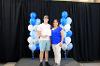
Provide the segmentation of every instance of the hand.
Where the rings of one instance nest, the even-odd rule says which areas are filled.
[[[62,42],[61,43],[60,41],[59,46],[62,47]]]
[[[38,39],[41,35],[41,31],[37,31],[37,33]]]
[[[50,47],[52,47],[52,44],[50,42]]]
[[[48,35],[47,35],[43,35],[45,36],[40,36],[44,38],[48,37]]]

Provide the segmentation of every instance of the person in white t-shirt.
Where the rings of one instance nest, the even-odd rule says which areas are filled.
[[[48,15],[45,15],[43,19],[45,21],[43,23],[39,25],[37,29],[39,38],[39,42],[40,52],[40,66],[43,66],[43,56],[45,52],[45,66],[50,66],[50,64],[48,62],[48,51],[50,51],[50,41],[51,31],[50,27],[51,29],[51,27],[48,23],[49,20]]]

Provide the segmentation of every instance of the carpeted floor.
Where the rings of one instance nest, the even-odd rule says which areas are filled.
[[[15,66],[39,66],[39,59],[35,59],[33,60],[29,58],[25,58],[21,59],[18,63],[17,62]],[[80,64],[71,58],[69,58],[66,60],[62,59],[61,64],[61,66],[80,66]],[[53,66],[54,62],[54,60],[53,59],[49,59],[49,63]]]
[[[0,66],[15,66],[16,62],[8,62],[6,63],[0,63]]]
[[[0,66],[3,66],[3,64],[0,64]]]
[[[30,58],[24,58],[20,60],[16,63],[17,62],[10,62],[4,63],[0,63],[0,66],[39,66],[39,59],[35,59],[34,61]],[[77,62],[71,58],[69,58],[66,60],[62,59],[61,66],[100,66],[100,61],[87,62],[86,64],[86,62],[80,63]],[[54,62],[54,60],[52,59],[50,59],[49,62],[51,65],[52,66],[53,66]]]

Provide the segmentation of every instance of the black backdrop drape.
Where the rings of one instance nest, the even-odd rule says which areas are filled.
[[[29,14],[33,11],[35,11],[37,13],[38,17],[42,19],[43,15],[47,14],[50,16],[50,20],[49,24],[51,22],[53,18],[57,18],[60,19],[61,13],[63,10],[67,10],[69,14],[69,15],[73,20],[72,24],[72,29],[73,33],[72,40],[74,46],[73,50],[69,53],[69,57],[71,57],[78,61],[87,61],[96,60],[100,60],[100,40],[99,36],[100,36],[100,16],[100,4],[90,3],[85,3],[67,2],[53,2],[49,1],[43,2],[43,1],[25,0],[0,0],[0,61],[16,61],[23,57],[31,57],[31,51],[27,48],[28,44],[27,39],[29,32],[27,29],[29,18]],[[53,57],[53,53],[54,52],[50,51],[50,57]],[[38,57],[39,52],[35,52],[35,57]],[[63,58],[63,55],[62,56]]]

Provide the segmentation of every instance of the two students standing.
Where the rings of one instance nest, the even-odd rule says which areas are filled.
[[[55,58],[54,57],[55,62],[54,66],[60,66],[61,56],[61,48],[63,41],[64,37],[64,33],[62,28],[60,26],[59,28],[59,23],[57,19],[54,19],[53,24],[52,22],[53,26],[52,24],[52,30],[51,27],[48,23],[49,19],[49,18],[46,14],[43,19],[45,21],[43,23],[38,26],[37,31],[39,38],[40,53],[40,66],[43,66],[43,57],[45,53],[45,66],[51,66],[48,62],[48,53],[50,50],[50,44],[52,44],[53,52],[54,52],[54,56]]]

